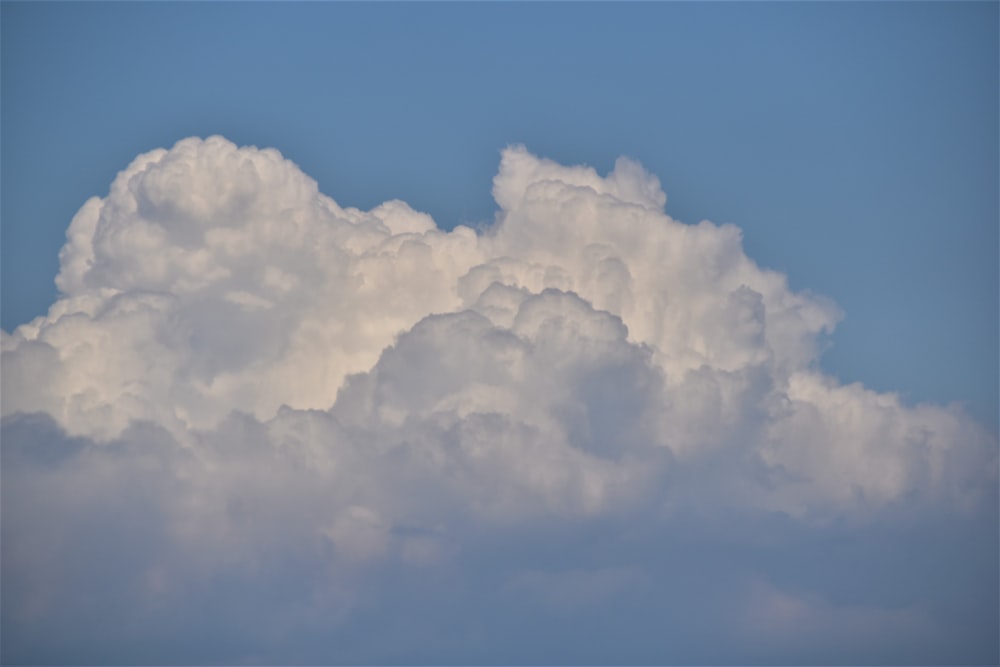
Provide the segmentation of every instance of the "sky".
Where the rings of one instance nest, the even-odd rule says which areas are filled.
[[[672,664],[980,664],[997,662],[998,222],[998,5],[994,3],[3,3],[0,7],[0,211],[2,223],[2,603],[3,663]]]

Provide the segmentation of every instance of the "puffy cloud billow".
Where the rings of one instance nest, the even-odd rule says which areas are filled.
[[[818,358],[841,313],[822,296],[791,291],[783,274],[759,267],[744,254],[738,227],[672,220],[658,179],[625,158],[607,176],[541,159],[519,146],[505,149],[492,189],[499,213],[486,229],[443,229],[399,200],[365,211],[340,206],[281,154],[210,137],[143,154],[116,177],[106,197],[88,200],[70,223],[56,281],[61,294],[47,314],[2,337],[3,662],[146,663],[222,662],[343,663],[995,662],[997,658],[997,437],[955,407],[904,404],[897,396],[839,383],[819,370]]]

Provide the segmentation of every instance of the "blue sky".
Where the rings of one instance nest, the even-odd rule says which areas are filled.
[[[0,129],[3,368],[4,663],[265,663],[976,664],[997,660],[997,472],[1000,157],[997,2],[773,3],[7,3],[0,4]]]
[[[964,401],[980,419],[997,422],[998,314],[997,5],[987,3],[711,4],[382,4],[5,4],[3,11],[3,327],[8,330],[45,311],[53,299],[57,257],[68,221],[87,197],[106,193],[109,182],[136,154],[193,135],[222,134],[237,143],[276,147],[318,181],[322,191],[342,203],[365,208],[395,197],[431,214],[441,227],[493,219],[490,183],[502,147],[519,141],[538,155],[608,170],[619,155],[632,156],[660,178],[668,195],[667,213],[682,221],[732,222],[743,229],[747,253],[760,264],[786,272],[793,287],[829,295],[846,311],[822,364],[843,380],[901,392],[912,401]]]

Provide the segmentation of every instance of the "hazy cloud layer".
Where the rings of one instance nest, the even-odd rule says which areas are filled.
[[[369,211],[341,207],[275,150],[245,149],[216,136],[144,154],[117,176],[107,197],[88,200],[70,224],[57,283],[62,295],[46,316],[3,335],[3,661],[528,662],[987,662],[997,659],[996,437],[956,408],[904,405],[897,396],[839,384],[819,371],[818,355],[841,314],[829,300],[789,290],[784,275],[758,267],[743,253],[739,228],[672,221],[658,179],[624,158],[606,178],[587,167],[564,167],[514,146],[504,151],[493,189],[498,219],[487,229],[440,231],[430,217],[394,200]]]

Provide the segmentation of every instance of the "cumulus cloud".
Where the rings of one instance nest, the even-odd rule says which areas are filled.
[[[904,405],[897,396],[839,383],[819,371],[818,356],[841,313],[822,296],[791,291],[783,275],[760,267],[744,254],[738,227],[673,221],[657,178],[623,157],[608,176],[540,159],[518,145],[504,150],[492,191],[499,208],[495,222],[478,233],[461,225],[447,232],[400,200],[366,211],[340,206],[276,150],[242,147],[213,136],[142,154],[115,178],[106,197],[88,200],[70,223],[56,282],[61,294],[47,314],[2,336],[4,661],[169,661],[595,661],[809,660],[859,627],[885,627],[842,656],[878,662],[907,637],[933,638],[939,655],[995,656],[995,629],[960,632],[945,619],[958,603],[927,591],[916,601],[873,595],[845,606],[827,599],[820,574],[785,593],[747,562],[808,532],[871,526],[967,526],[955,539],[974,540],[996,501],[996,436],[953,407]],[[590,628],[607,643],[583,640],[567,648],[573,628]],[[817,641],[788,644],[787,630],[807,627]],[[988,620],[998,615],[981,594],[969,603]],[[925,553],[927,566],[953,561]]]

